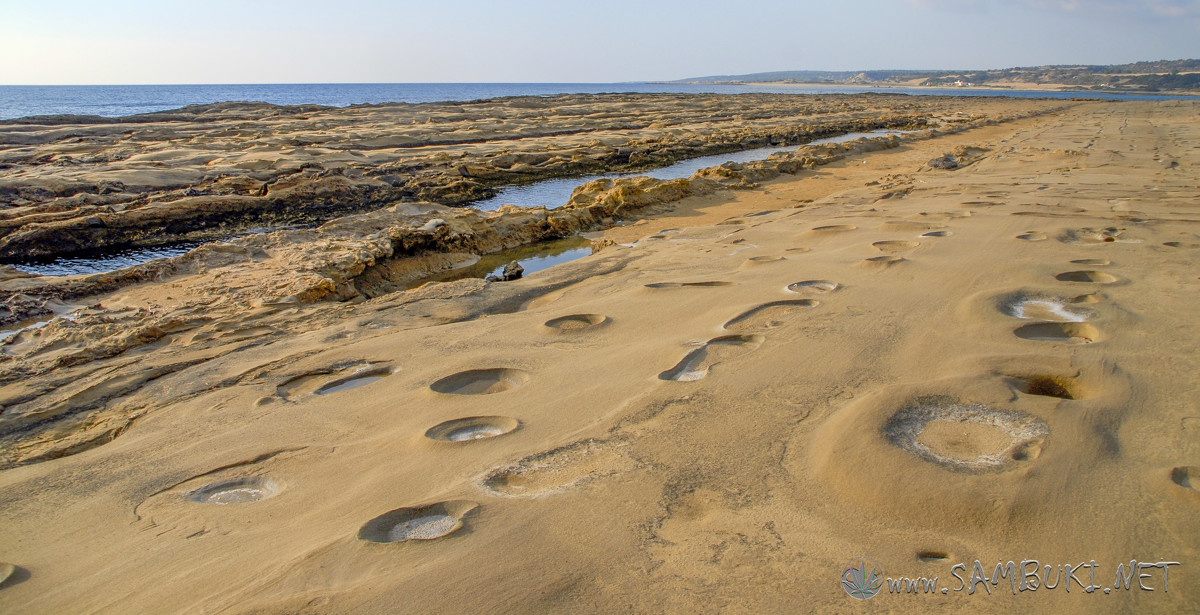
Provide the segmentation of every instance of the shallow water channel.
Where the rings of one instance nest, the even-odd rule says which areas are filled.
[[[660,168],[634,172],[601,174],[581,177],[546,180],[527,185],[503,187],[495,197],[475,202],[471,206],[484,211],[493,211],[506,203],[526,207],[542,206],[556,208],[566,204],[575,188],[591,180],[641,176],[647,176],[659,179],[674,179],[690,177],[697,170],[730,162],[743,163],[764,160],[774,153],[792,151],[800,146],[779,146],[753,149],[688,159]],[[133,266],[157,259],[181,255],[205,242],[190,241],[155,247],[107,251],[96,255],[64,257],[13,264],[16,268],[31,273],[50,276],[78,275],[105,272]],[[490,268],[477,277],[483,277],[513,260],[519,260],[528,274],[538,270],[590,254],[590,248],[575,247],[552,256],[530,257],[530,261],[510,258]],[[805,145],[814,145],[846,142],[859,138],[903,134],[907,131],[883,129],[869,132],[854,132],[832,137],[815,140]],[[476,265],[455,272],[470,271],[472,276],[489,263],[498,262],[492,257],[486,257]]]

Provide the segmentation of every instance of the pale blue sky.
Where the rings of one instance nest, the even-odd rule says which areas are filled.
[[[605,82],[678,79],[693,76],[789,70],[992,68],[1044,64],[1102,64],[1200,57],[1200,0],[985,0],[659,1],[550,2],[530,0],[442,0],[435,2],[364,0],[189,0],[0,0],[0,84],[268,83],[377,82]]]

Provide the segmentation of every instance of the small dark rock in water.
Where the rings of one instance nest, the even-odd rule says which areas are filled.
[[[509,281],[519,279],[523,276],[524,270],[522,266],[517,261],[513,261],[504,267],[502,275],[498,276],[493,274],[486,277],[485,280],[490,282]]]
[[[940,157],[929,161],[928,165],[933,168],[949,170],[955,169],[959,167],[959,163],[953,154],[948,153]]]

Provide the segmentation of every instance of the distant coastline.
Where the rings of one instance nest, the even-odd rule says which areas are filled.
[[[1006,93],[1049,93],[1068,94],[1080,97],[1089,97],[1155,99],[1188,98],[1200,96],[1200,90],[1183,90],[1164,92],[1140,92],[1123,89],[1106,88],[1082,89],[1061,84],[1024,83],[1017,85],[995,84],[969,84],[949,86],[943,85],[937,86],[903,83],[883,83],[863,84],[820,82],[780,81],[748,82],[733,81],[729,82],[685,82],[690,85],[737,85],[755,87],[828,87],[854,89],[861,91],[929,90],[943,96],[948,90],[952,93],[960,92],[967,96],[971,92],[993,92],[1000,96]]]
[[[670,82],[677,83],[715,85],[719,84],[808,86],[825,85],[889,88],[952,88],[964,91],[1072,92],[1093,95],[1172,95],[1178,97],[1200,96],[1200,60],[1182,59],[1137,62],[1117,65],[1050,65],[979,70],[900,70],[822,71],[803,70],[696,77]]]
[[[1190,97],[1174,93],[1144,94],[1039,90],[927,87],[916,87],[904,84],[862,84],[766,82],[742,83],[628,82],[624,83],[511,83],[349,84],[230,84],[33,86],[0,85],[0,120],[47,115],[68,115],[118,117],[178,109],[189,105],[241,101],[264,102],[277,105],[317,105],[339,107],[363,104],[465,101],[517,96],[546,96],[560,94],[639,93],[705,93],[728,94],[759,93],[823,94],[879,92],[919,95],[1038,97],[1064,98],[1079,97],[1137,100],[1163,100]]]

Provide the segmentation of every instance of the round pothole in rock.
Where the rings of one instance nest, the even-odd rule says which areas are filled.
[[[1110,260],[1106,259],[1087,258],[1085,259],[1080,259],[1069,261],[1073,264],[1088,266],[1108,266],[1112,264]]]
[[[402,508],[390,511],[369,521],[359,529],[358,538],[364,541],[378,543],[386,543],[433,540],[454,533],[463,527],[463,518],[479,507],[477,503],[467,501],[449,501],[420,507]]]
[[[939,551],[922,551],[917,554],[917,560],[923,563],[939,563],[948,561],[950,556],[948,553]]]
[[[1172,469],[1171,476],[1173,482],[1180,486],[1194,490],[1200,491],[1200,467],[1194,466],[1181,466]]]
[[[368,370],[360,371],[345,377],[336,379],[326,383],[313,392],[318,395],[326,395],[365,386],[381,380],[391,374],[391,369],[387,368],[377,368]]]
[[[438,393],[458,395],[480,395],[500,393],[517,388],[529,380],[529,374],[523,371],[507,368],[492,368],[464,371],[441,379],[430,385],[430,389]]]
[[[1112,284],[1118,282],[1119,278],[1108,273],[1096,271],[1072,271],[1058,274],[1054,277],[1060,281],[1103,284]]]
[[[747,263],[752,264],[764,264],[782,261],[785,259],[781,256],[757,256],[747,259]]]
[[[952,234],[950,231],[930,231],[932,232],[922,233],[921,237],[929,238],[933,238],[946,237]]]
[[[544,323],[544,326],[559,332],[572,332],[604,325],[610,321],[605,315],[599,314],[573,314],[552,319]]]
[[[857,229],[857,227],[853,225],[826,225],[813,228],[811,232],[820,233],[831,233],[851,231]]]
[[[496,416],[479,416],[451,420],[439,424],[426,431],[425,437],[435,440],[453,442],[466,442],[500,436],[516,430],[520,425],[519,421],[510,417]]]
[[[1068,300],[1061,298],[1018,293],[1000,298],[1000,310],[1004,313],[1017,319],[1059,322],[1082,322],[1088,320],[1091,315],[1088,311],[1078,308],[1068,307]]]
[[[222,505],[252,503],[270,498],[282,491],[282,484],[273,479],[260,477],[248,477],[222,481],[208,485],[185,494],[187,498],[198,503]]]
[[[893,253],[906,251],[914,249],[920,246],[920,242],[912,241],[890,240],[892,241],[880,241],[872,243],[872,246],[884,253]]]
[[[1095,327],[1087,323],[1071,322],[1060,323],[1056,322],[1025,325],[1013,331],[1016,336],[1026,340],[1083,344],[1096,342],[1102,339],[1100,331]]]
[[[805,292],[814,292],[823,293],[830,292],[839,288],[839,284],[835,282],[824,280],[807,280],[788,285],[787,290],[798,293]]]
[[[1027,414],[976,403],[962,403],[946,398],[926,398],[915,401],[890,417],[883,429],[884,436],[894,445],[925,460],[958,472],[979,473],[1001,471],[1020,461],[1036,459],[1050,430],[1041,419]]]

